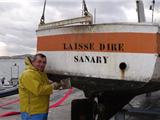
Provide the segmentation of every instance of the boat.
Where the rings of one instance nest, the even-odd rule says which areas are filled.
[[[5,77],[4,77],[0,79],[0,81],[3,81],[1,85],[0,83],[0,98],[9,96],[13,95],[18,94],[18,81],[17,83],[18,79],[19,78],[11,78],[10,82],[11,81],[14,81],[14,83],[10,84],[12,83],[4,84]]]
[[[49,77],[58,80],[65,78],[70,78],[72,86],[83,90],[87,99],[72,101],[72,120],[79,120],[80,116],[84,115],[86,119],[84,120],[95,120],[98,114],[98,120],[107,120],[113,116],[117,112],[133,98],[137,95],[150,92],[155,91],[160,89],[160,28],[159,24],[153,23],[146,23],[145,20],[143,1],[137,0],[137,6],[139,21],[138,23],[107,23],[93,24],[93,16],[88,11],[85,1],[83,0],[84,16],[76,18],[47,23],[46,24],[44,19],[45,5],[42,16],[41,21],[36,31],[37,35],[37,52],[44,53],[47,57],[47,61],[46,72],[48,73]],[[78,103],[81,110],[77,108]],[[87,112],[82,112],[88,110]]]
[[[18,94],[18,85],[14,86],[10,86],[9,88],[6,88],[0,89],[0,98],[9,96],[13,95]]]

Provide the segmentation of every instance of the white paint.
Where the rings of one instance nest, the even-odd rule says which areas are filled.
[[[98,78],[117,79],[121,80],[122,78],[121,70],[119,69],[119,65],[121,62],[125,62],[127,64],[127,68],[125,72],[124,79],[126,80],[130,80],[147,82],[151,79],[153,74],[157,56],[154,54],[134,53],[125,53],[105,52],[85,52],[65,51],[50,51],[52,52],[44,51],[38,51],[46,54],[48,62],[47,65],[46,71],[55,74],[63,74],[79,76],[94,77]],[[87,55],[92,56],[108,56],[108,62],[107,64],[93,63],[75,63],[74,60],[74,56],[83,56]]]
[[[131,24],[123,23],[113,23],[109,24],[101,24],[91,25],[87,25],[71,26],[59,28],[46,29],[48,28],[41,30],[37,30],[37,36],[44,36],[55,35],[70,34],[87,33],[112,33],[117,32],[115,33],[126,32],[143,33],[157,33],[159,28],[159,26],[157,25],[149,24],[145,24],[141,23],[137,24],[129,23]]]

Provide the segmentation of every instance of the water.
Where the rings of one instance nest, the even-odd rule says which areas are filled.
[[[11,78],[18,78],[18,77],[24,69],[24,59],[17,59],[19,58],[15,59],[2,59],[1,57],[0,62],[0,79],[2,79],[4,76],[5,80],[5,84],[9,83],[7,82],[11,80]],[[1,84],[1,81],[0,82]]]

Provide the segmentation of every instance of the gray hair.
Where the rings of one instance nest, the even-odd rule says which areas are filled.
[[[41,53],[38,53],[36,54],[30,58],[33,63],[37,58],[37,56],[40,56],[42,58],[46,58],[46,56],[45,55]]]

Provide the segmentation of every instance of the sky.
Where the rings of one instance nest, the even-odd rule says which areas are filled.
[[[9,56],[27,54],[35,54],[36,52],[36,43],[37,45],[36,36],[36,32],[35,32],[38,27],[42,13],[43,8],[44,0],[0,0],[0,56]],[[136,4],[136,0],[86,0],[86,2],[88,9],[90,13],[94,14],[95,8],[96,10],[96,23],[120,22],[137,22]],[[57,21],[59,20],[72,18],[76,17],[80,17],[82,14],[82,0],[47,0],[45,15],[45,18],[46,22]],[[145,13],[147,21],[147,22],[151,22],[151,17],[152,13],[150,9],[149,11],[149,7],[151,4],[152,0],[143,0],[145,9]],[[155,12],[155,16],[154,21],[160,23],[160,0],[156,0]]]

